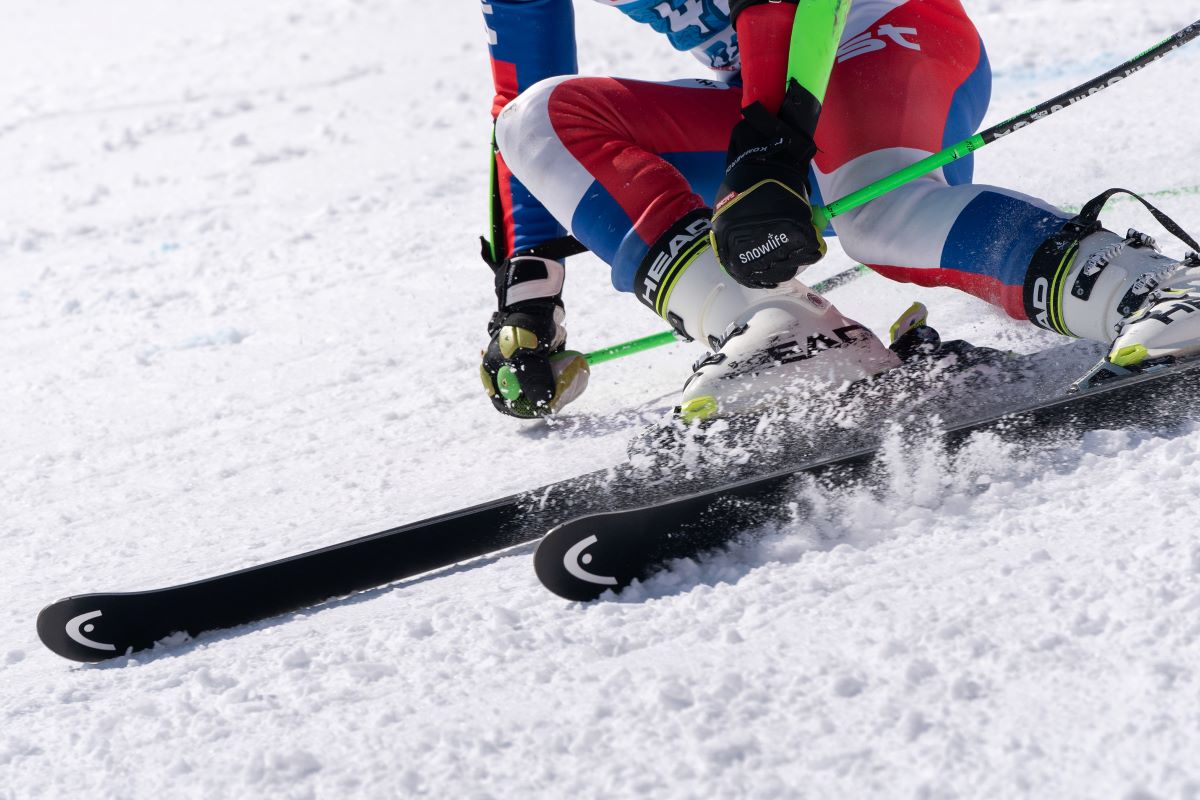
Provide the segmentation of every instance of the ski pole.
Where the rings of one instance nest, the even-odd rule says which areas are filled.
[[[589,366],[598,364],[673,343],[680,340],[672,329],[600,349],[585,354],[585,359]]]
[[[823,231],[831,219],[868,203],[932,171],[945,166],[1021,129],[1077,103],[1121,81],[1197,38],[1200,34],[1200,19],[1124,63],[1076,87],[996,125],[828,204],[813,209],[814,224]],[[671,343],[675,338],[671,331],[604,349],[585,356],[589,363],[598,363]],[[819,293],[823,290],[818,286],[811,287]]]

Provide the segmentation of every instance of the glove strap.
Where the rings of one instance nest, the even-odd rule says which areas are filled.
[[[565,279],[565,268],[560,261],[538,256],[521,255],[510,258],[495,270],[495,288],[499,308],[503,310],[511,309],[515,305],[531,301],[549,299],[561,304],[561,294]]]

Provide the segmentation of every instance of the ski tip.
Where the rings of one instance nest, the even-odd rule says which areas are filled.
[[[130,649],[121,645],[111,611],[108,616],[95,594],[62,599],[45,607],[39,612],[36,623],[38,636],[46,647],[58,655],[73,661],[88,663],[101,662],[124,655]]]
[[[598,564],[593,550],[599,542],[601,514],[574,519],[556,526],[539,542],[534,555],[534,567],[538,578],[547,589],[568,600],[585,602],[597,599],[608,590],[618,591],[629,583]]]

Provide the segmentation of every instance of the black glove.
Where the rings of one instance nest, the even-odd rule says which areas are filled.
[[[496,286],[500,310],[493,314],[487,330],[492,339],[482,355],[481,377],[485,390],[496,408],[504,414],[525,418],[536,418],[554,413],[579,396],[587,386],[590,370],[582,354],[565,349],[566,331],[562,324],[565,313],[559,296],[562,284],[562,264],[542,258],[522,258],[517,256],[496,267]],[[551,296],[536,297],[551,291]]]
[[[808,170],[816,149],[812,136],[821,107],[814,97],[792,79],[778,117],[757,102],[743,110],[743,119],[732,129],[725,177],[718,191],[711,237],[716,256],[728,274],[741,284],[756,288],[772,288],[795,277],[799,270],[820,260],[827,250],[822,234],[813,222],[809,197]]]

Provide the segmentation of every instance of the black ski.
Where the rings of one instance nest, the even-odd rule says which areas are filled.
[[[89,594],[68,597],[43,608],[37,619],[38,636],[49,649],[66,658],[84,662],[102,661],[152,647],[157,641],[182,631],[190,635],[245,624],[317,604],[328,599],[383,585],[536,539],[553,524],[573,514],[607,507],[597,485],[611,476],[606,469],[560,483],[272,562],[190,583],[142,592]]]
[[[617,591],[656,572],[672,559],[692,557],[727,544],[753,527],[780,517],[797,476],[806,475],[842,482],[862,477],[872,464],[878,446],[871,445],[852,452],[761,477],[741,481],[640,508],[605,512],[577,517],[551,530],[538,546],[534,558],[535,571],[545,587],[568,600],[594,600],[608,590]],[[942,433],[942,440],[951,451],[973,434],[991,430],[1012,439],[1066,435],[1107,428],[1154,427],[1200,417],[1200,359],[1109,381],[1095,387],[948,426]]]

